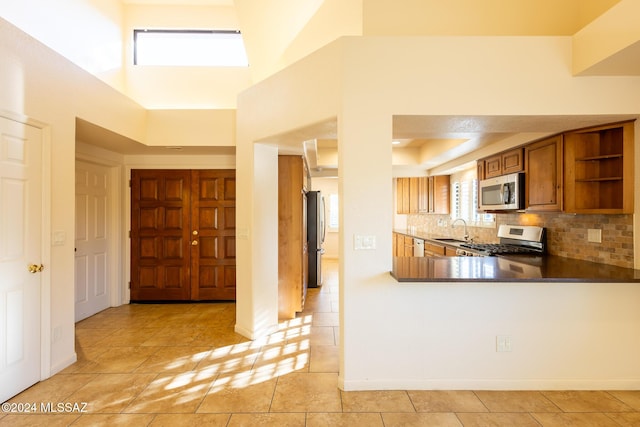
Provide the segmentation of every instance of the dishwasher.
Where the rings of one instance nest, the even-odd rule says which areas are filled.
[[[415,238],[413,240],[413,256],[416,257],[424,257],[424,240]]]

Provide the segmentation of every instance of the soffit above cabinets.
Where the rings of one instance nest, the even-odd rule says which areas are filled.
[[[393,138],[402,141],[399,145],[393,148],[393,170],[438,174],[445,174],[467,166],[478,158],[564,131],[635,119],[633,115],[585,115],[569,116],[565,115],[541,116],[446,116],[421,115],[399,115],[393,117]],[[308,159],[312,176],[316,174],[338,173],[337,154],[339,142],[337,138],[337,122],[334,118],[268,138],[260,142],[278,147],[281,154],[304,154],[304,144],[307,140],[308,150],[313,150],[313,159]]]

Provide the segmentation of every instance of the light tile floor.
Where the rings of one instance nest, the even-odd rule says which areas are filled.
[[[342,392],[337,387],[338,357],[338,293],[337,262],[327,261],[324,285],[318,289],[310,289],[304,311],[296,319],[281,322],[280,330],[267,338],[252,342],[233,332],[236,306],[232,303],[127,305],[106,310],[76,324],[78,362],[15,397],[9,402],[36,403],[39,410],[34,414],[16,414],[0,412],[0,425],[21,426],[115,426],[302,426],[395,426],[640,426],[640,391],[386,391]],[[43,413],[38,405],[58,402],[87,403],[86,413]]]

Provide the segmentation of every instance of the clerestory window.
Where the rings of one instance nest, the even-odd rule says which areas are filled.
[[[224,67],[248,67],[248,61],[241,33],[234,30],[179,30],[135,29],[134,34],[134,65],[149,66],[201,66]]]

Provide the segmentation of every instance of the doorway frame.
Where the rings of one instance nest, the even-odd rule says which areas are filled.
[[[46,267],[51,267],[51,211],[51,161],[51,125],[22,114],[0,109],[0,116],[10,120],[40,129],[42,133],[42,151],[41,155],[42,167],[41,183],[42,193],[41,253],[42,264]],[[48,379],[51,375],[51,348],[52,344],[51,335],[51,268],[45,268],[42,272],[41,282],[40,313],[40,381]]]
[[[193,170],[214,169],[232,169],[237,171],[236,160],[236,155],[204,155],[198,156],[177,154],[173,156],[159,155],[133,155],[125,157],[123,191],[124,206],[122,211],[124,216],[122,233],[123,239],[121,263],[123,267],[123,304],[130,304],[131,258],[131,242],[129,236],[131,228],[131,195],[130,186],[132,169],[169,169],[182,170],[189,169]]]

